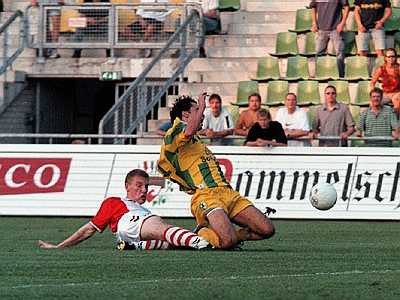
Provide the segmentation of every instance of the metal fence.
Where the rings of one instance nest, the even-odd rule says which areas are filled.
[[[37,8],[29,7],[28,16],[33,24],[35,17],[37,13],[37,34],[30,46],[39,49],[39,54],[42,54],[44,48],[62,48],[83,49],[87,48],[108,49],[110,56],[114,56],[114,49],[130,49],[134,48],[151,49],[161,49],[166,42],[194,10],[201,16],[201,7],[195,3],[182,3],[178,4],[162,3],[155,3],[127,4],[92,3],[81,5],[41,5]],[[195,26],[188,29],[185,42],[187,48],[194,47],[199,36],[198,28]],[[176,40],[170,47],[180,49],[182,41]],[[30,29],[35,32],[34,28]]]

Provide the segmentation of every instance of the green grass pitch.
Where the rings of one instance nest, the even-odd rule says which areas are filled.
[[[54,218],[0,217],[0,299],[178,299],[378,299],[400,299],[400,222],[295,221],[275,220],[277,233],[271,240],[245,243],[242,251],[130,251],[120,252],[115,249],[114,237],[108,232],[98,234],[74,248],[59,250],[42,250],[36,247],[36,240],[41,239],[58,242],[87,222],[87,218]],[[194,221],[190,219],[174,219],[167,221],[190,228],[194,227]]]

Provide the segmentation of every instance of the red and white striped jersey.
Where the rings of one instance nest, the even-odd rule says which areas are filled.
[[[127,198],[111,197],[103,201],[100,208],[96,214],[91,220],[90,222],[100,233],[109,225],[111,231],[114,233],[117,231],[117,226],[119,221],[124,214],[128,212],[133,212],[137,216],[141,217],[146,216],[151,214],[150,210],[131,200]]]

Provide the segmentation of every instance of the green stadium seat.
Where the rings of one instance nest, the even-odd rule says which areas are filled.
[[[278,80],[276,81],[270,81],[268,84],[267,90],[266,105],[270,105],[271,106],[284,104],[285,98],[289,90],[289,86],[287,81]]]
[[[367,57],[359,56],[352,56],[354,57],[349,57],[346,59],[345,70],[345,79],[350,81],[367,80],[369,79],[368,66],[368,59]]]
[[[387,32],[394,31],[398,31],[398,30],[400,27],[400,8],[398,8],[392,7],[392,13],[388,20],[385,22],[384,27],[385,31]]]
[[[370,97],[369,96],[369,87],[370,81],[359,81],[357,87],[356,96],[353,104],[359,106],[368,106]]]
[[[308,106],[307,114],[308,114],[310,125],[312,126],[316,117],[316,113],[317,109],[320,105],[312,105]]]
[[[348,0],[349,5],[350,9],[354,9],[354,1],[356,0]]]
[[[379,56],[381,57],[377,57],[374,61],[374,64],[372,74],[374,73],[376,69],[380,67],[382,64],[383,66],[384,61],[384,57],[383,56]]]
[[[240,112],[239,111],[239,106],[234,105],[230,107],[230,111],[233,123],[236,124],[239,119]]]
[[[278,59],[274,57],[269,56],[267,57],[259,58],[258,60],[257,69],[257,73],[255,78],[252,78],[252,80],[263,81],[272,80],[276,80],[280,78],[280,74],[279,65]]]
[[[349,83],[346,81],[342,80],[339,80],[335,81],[329,81],[328,84],[334,86],[336,89],[336,98],[338,102],[346,104],[349,104],[351,101],[349,90]]]
[[[316,104],[314,105],[320,104],[320,100],[319,85],[318,81],[315,81],[307,80],[305,81],[299,81],[297,87],[297,101],[298,105],[305,105]]]
[[[353,117],[353,119],[355,123],[356,128],[358,128],[358,124],[359,124],[361,110],[360,106],[354,105],[349,105],[349,109]],[[354,147],[361,147],[365,146],[365,142],[362,140],[351,140],[351,146]],[[356,133],[354,133],[353,136],[356,136]]]
[[[218,3],[218,10],[225,11],[235,11],[240,9],[240,0],[219,0]]]
[[[400,32],[396,32],[393,36],[394,40],[394,48],[395,48],[397,53],[400,53]]]
[[[308,60],[306,57],[298,56],[291,56],[293,57],[288,57],[287,66],[287,70],[285,79],[290,81],[305,80],[309,78],[309,75]]]
[[[315,79],[319,81],[323,81],[332,79],[336,80],[339,79],[339,73],[338,68],[337,61],[336,57],[328,56],[321,56],[317,58],[316,65],[316,70]]]
[[[300,53],[301,55],[306,56],[315,56],[316,54],[316,33],[312,32],[307,32],[305,35],[305,47],[304,52]]]
[[[281,32],[277,33],[276,38],[275,53],[274,53],[270,55],[279,56],[284,56],[297,55],[298,53],[297,34],[293,32]]]
[[[248,96],[253,93],[259,93],[258,82],[254,81],[240,81],[238,85],[236,103],[231,103],[232,105],[243,106],[247,106],[248,104]]]
[[[302,33],[310,31],[312,24],[312,10],[310,9],[305,8],[303,9],[298,9],[296,12],[295,29],[289,31],[293,32]]]

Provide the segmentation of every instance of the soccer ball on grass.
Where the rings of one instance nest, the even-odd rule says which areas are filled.
[[[326,183],[319,183],[312,187],[310,194],[310,201],[312,205],[316,208],[320,210],[327,210],[331,208],[336,204],[337,198],[337,194],[336,190],[332,184]]]

